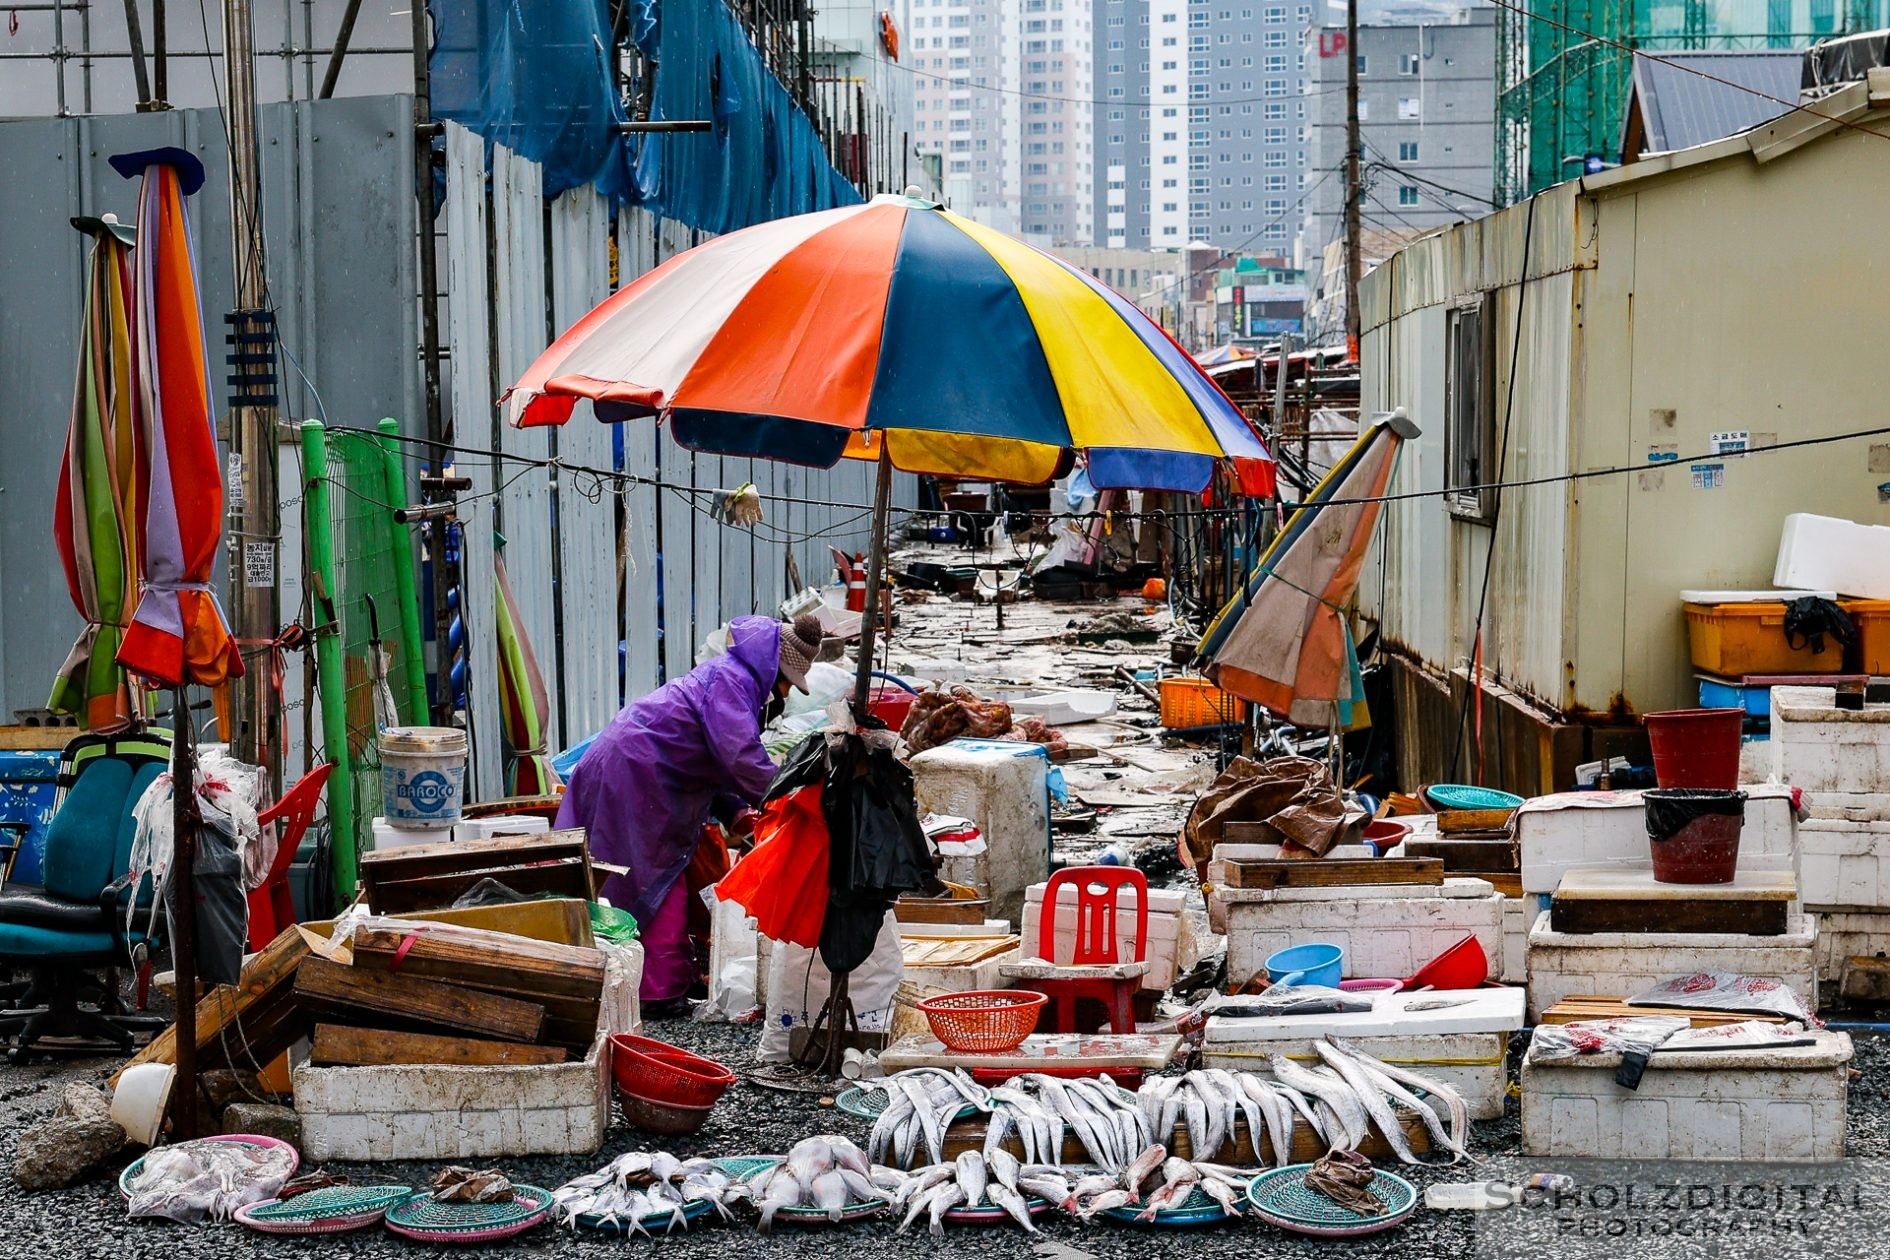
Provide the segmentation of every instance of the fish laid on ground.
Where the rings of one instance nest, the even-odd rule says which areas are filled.
[[[1201,1180],[1201,1175],[1189,1161],[1171,1157],[1163,1164],[1161,1172],[1162,1184],[1145,1198],[1143,1211],[1137,1215],[1139,1220],[1153,1220],[1160,1211],[1181,1206],[1191,1196],[1193,1189]]]
[[[804,1191],[797,1179],[782,1166],[775,1169],[773,1175],[769,1177],[758,1200],[760,1233],[770,1233],[778,1209],[798,1207],[803,1203]]]
[[[987,1188],[987,1194],[993,1204],[1001,1208],[1027,1232],[1034,1234],[1038,1232],[1032,1220],[1028,1205],[1022,1194],[1016,1188],[994,1181]]]
[[[1070,1199],[1071,1189],[1067,1179],[1057,1173],[1026,1170],[1020,1174],[1016,1188],[1020,1191],[1061,1207]]]
[[[1339,1122],[1340,1132],[1327,1132],[1325,1136],[1332,1149],[1356,1149],[1368,1131],[1366,1112],[1360,1100],[1342,1080],[1334,1080],[1304,1068],[1282,1055],[1274,1054],[1268,1059],[1276,1080],[1287,1087],[1318,1098],[1331,1108]]]
[[[1214,1200],[1229,1216],[1238,1217],[1245,1215],[1240,1203],[1240,1192],[1232,1185],[1225,1181],[1203,1177],[1196,1185],[1204,1193]]]
[[[1401,1162],[1411,1165],[1419,1162],[1408,1141],[1402,1123],[1393,1112],[1382,1092],[1359,1062],[1335,1047],[1321,1041],[1314,1043],[1315,1050],[1344,1079]]]

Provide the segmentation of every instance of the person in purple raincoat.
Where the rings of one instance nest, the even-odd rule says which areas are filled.
[[[559,828],[585,827],[591,854],[600,862],[628,868],[606,881],[601,895],[636,918],[645,954],[641,1001],[652,1004],[672,1003],[684,997],[701,974],[687,928],[687,888],[684,876],[712,813],[725,819],[760,801],[777,768],[759,740],[763,724],[781,706],[791,685],[806,693],[806,673],[820,648],[819,621],[804,615],[789,628],[769,617],[744,616],[729,622],[726,652],[621,709],[578,762],[569,778],[556,823]]]

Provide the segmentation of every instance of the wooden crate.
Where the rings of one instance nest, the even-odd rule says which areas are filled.
[[[1223,863],[1224,882],[1229,888],[1266,889],[1360,885],[1440,885],[1444,879],[1444,862],[1435,858],[1377,858],[1373,859],[1319,859],[1263,861],[1227,861]]]
[[[489,877],[523,894],[553,893],[589,901],[594,895],[593,873],[583,829],[570,829],[536,834],[400,847],[363,854],[360,863],[362,885],[368,905],[377,913],[390,914],[447,907],[478,882]]]

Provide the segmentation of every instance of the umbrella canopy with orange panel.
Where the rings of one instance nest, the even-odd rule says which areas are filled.
[[[1315,489],[1255,565],[1243,588],[1208,627],[1197,650],[1215,684],[1302,726],[1343,729],[1354,724],[1353,708],[1363,701],[1356,656],[1343,610],[1353,595],[1382,503],[1374,501],[1386,492],[1403,443],[1419,433],[1401,409],[1377,417]]]

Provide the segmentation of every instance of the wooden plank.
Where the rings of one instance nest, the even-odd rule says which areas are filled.
[[[1011,952],[1018,947],[1019,938],[1014,936],[1000,937],[952,938],[906,938],[902,940],[903,966],[911,968],[967,966]]]
[[[540,1065],[562,1062],[566,1056],[562,1047],[520,1044],[498,1041],[319,1023],[314,1026],[309,1060],[317,1065],[358,1066],[426,1064],[483,1065]]]
[[[1490,883],[1494,889],[1505,897],[1518,898],[1524,896],[1521,872],[1480,872],[1475,877]]]
[[[1732,901],[1723,899],[1688,901],[1570,899],[1557,894],[1550,904],[1550,926],[1553,931],[1574,934],[1633,932],[1660,933],[1730,933],[1759,936],[1784,935],[1791,919],[1789,902],[1769,900]]]
[[[275,994],[286,993],[301,962],[310,955],[309,934],[299,927],[292,927],[279,934],[268,946],[245,962],[239,985],[215,987],[198,1002],[196,1017],[198,1046],[201,1053],[247,1012],[266,1004]],[[129,1060],[125,1067],[147,1062],[175,1063],[176,1029],[173,1023]],[[115,1086],[122,1070],[110,1079]]]
[[[1688,1018],[1694,1027],[1709,1027],[1751,1020],[1774,1023],[1784,1022],[1783,1017],[1681,1008],[1665,1008],[1628,1005],[1622,997],[1583,995],[1572,995],[1555,1004],[1543,1012],[1538,1023],[1554,1024],[1657,1015],[1674,1015]]]
[[[357,965],[389,971],[394,954],[406,946],[399,972],[496,992],[565,996],[597,1002],[608,971],[601,951],[445,924],[371,921],[356,925],[353,946]]]
[[[1738,871],[1732,881],[1714,884],[1685,884],[1657,882],[1650,868],[1580,867],[1568,870],[1559,881],[1555,896],[1569,900],[1581,899],[1690,902],[1710,900],[1727,901],[1773,901],[1787,904],[1797,898],[1797,881],[1792,871]]]
[[[501,836],[470,840],[405,846],[369,852],[360,856],[363,879],[402,879],[482,867],[507,866],[576,855],[585,849],[586,833],[581,829],[567,829],[520,836]]]
[[[1440,885],[1444,878],[1444,865],[1439,859],[1380,858],[1353,860],[1313,859],[1225,863],[1228,887],[1247,889],[1397,884],[1418,885]]]
[[[480,881],[490,878],[519,893],[530,895],[549,893],[564,897],[589,899],[591,893],[589,864],[581,857],[569,857],[517,866],[494,866],[394,880],[380,879],[367,887],[367,899],[377,914],[396,914],[446,908]]]
[[[1453,838],[1412,838],[1405,841],[1402,853],[1409,858],[1436,858],[1442,861],[1445,872],[1452,874],[1474,874],[1515,872],[1519,870],[1519,847],[1507,839],[1465,839]]]
[[[525,1042],[536,1041],[545,1019],[544,1008],[526,1001],[362,966],[343,966],[311,957],[298,970],[293,990],[298,1001],[311,1010],[339,1014],[344,1018],[366,1017],[375,1022],[392,1021],[399,1025],[480,1033],[498,1040]]]
[[[59,751],[64,749],[68,743],[83,732],[77,726],[38,726],[0,725],[0,749],[12,751]]]
[[[1440,811],[1436,816],[1438,830],[1444,834],[1483,831],[1500,831],[1506,828],[1514,810],[1506,808]]]

